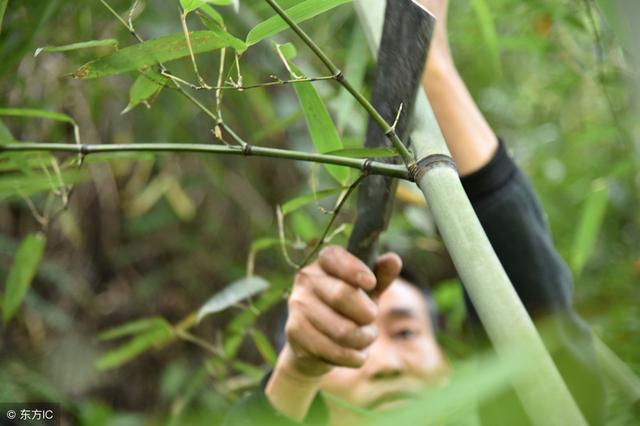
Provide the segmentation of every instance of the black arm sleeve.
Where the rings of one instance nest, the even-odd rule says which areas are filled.
[[[564,379],[586,418],[592,425],[604,423],[604,389],[597,363],[590,331],[588,327],[572,308],[572,276],[565,263],[555,249],[543,211],[529,182],[509,156],[501,140],[498,150],[490,162],[477,172],[461,178],[464,187],[478,217],[493,247],[516,291],[530,315],[536,320],[545,318],[550,328],[544,330],[548,347]],[[474,328],[482,330],[477,315],[465,292],[469,320]],[[486,424],[502,424],[492,416],[490,422],[482,421]],[[498,417],[505,418],[503,411]]]
[[[327,426],[329,418],[329,412],[323,397],[320,393],[314,399],[305,420],[301,423],[291,420],[276,410],[270,403],[265,393],[265,388],[271,374],[270,371],[262,380],[259,386],[236,402],[227,415],[223,426]]]

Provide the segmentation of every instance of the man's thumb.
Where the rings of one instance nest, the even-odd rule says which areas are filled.
[[[398,276],[402,268],[402,260],[396,253],[388,252],[378,257],[374,268],[374,272],[376,276],[377,283],[375,288],[372,292],[372,296],[376,297],[382,294],[388,287]]]

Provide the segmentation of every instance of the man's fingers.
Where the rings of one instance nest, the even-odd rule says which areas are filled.
[[[286,330],[287,338],[294,348],[300,349],[327,363],[332,365],[357,368],[362,366],[366,360],[366,356],[364,352],[342,346],[334,342],[328,337],[313,327],[309,321],[301,317],[287,324]]]
[[[358,350],[362,350],[368,347],[374,341],[377,336],[377,328],[373,325],[361,326],[338,313],[322,302],[318,301],[312,308],[311,312],[307,312],[307,317],[312,325],[318,330],[339,345]]]
[[[340,314],[360,325],[366,325],[372,323],[376,318],[378,311],[378,307],[364,291],[360,288],[356,288],[339,279],[328,276],[316,279],[315,285],[312,287],[315,294],[327,305]]]
[[[386,289],[398,276],[402,268],[402,260],[396,253],[388,252],[378,257],[375,268],[374,267],[377,283],[373,295],[378,296],[383,293]]]
[[[367,291],[373,290],[376,284],[376,278],[372,271],[360,260],[343,248],[335,245],[325,247],[320,253],[318,259],[319,266],[328,274],[344,281],[356,287],[360,287]]]

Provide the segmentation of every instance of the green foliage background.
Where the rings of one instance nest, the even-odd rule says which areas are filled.
[[[323,168],[268,159],[219,157],[192,154],[170,155],[135,154],[88,157],[80,173],[70,167],[62,175],[65,183],[76,182],[68,208],[44,229],[46,249],[30,287],[14,318],[9,318],[8,282],[29,281],[29,264],[10,275],[21,241],[42,238],[30,235],[42,229],[33,212],[43,210],[57,179],[49,155],[0,155],[0,270],[5,324],[0,345],[0,401],[52,400],[61,402],[75,423],[86,425],[171,424],[217,424],[232,401],[257,381],[274,358],[274,338],[278,333],[283,302],[293,271],[281,254],[275,208],[300,195],[340,185]],[[546,209],[557,247],[575,272],[575,306],[597,332],[636,372],[640,372],[640,248],[638,116],[631,79],[635,71],[621,46],[614,7],[605,3],[602,11],[588,1],[451,0],[450,35],[457,64],[476,101],[530,177]],[[32,54],[39,47],[116,38],[121,49],[135,42],[126,29],[97,1],[9,1],[0,34],[0,108],[34,108],[66,114],[76,120],[84,143],[216,142],[212,134],[215,123],[175,91],[166,89],[150,99],[150,110],[141,104],[122,116],[136,72],[97,80],[74,80],[68,75],[90,60],[113,52],[112,43],[81,50]],[[442,307],[442,341],[454,360],[465,360],[470,353],[463,327],[462,304],[453,269],[429,217],[416,203],[409,187],[404,187],[384,243],[418,266]],[[252,144],[314,151],[296,93],[289,84],[251,90],[225,92],[222,109],[225,122]],[[305,28],[366,94],[373,64],[351,5],[347,3],[304,24]],[[290,78],[270,41],[293,42],[299,53],[294,62],[308,76],[325,76],[325,70],[288,30],[249,48],[239,63],[245,84],[268,81],[270,75]],[[297,260],[321,233],[337,193],[328,190],[329,197],[290,212],[284,220],[290,255]],[[367,117],[336,84],[313,83],[334,120],[344,148],[361,147]],[[272,288],[248,301],[208,316],[195,327],[194,314],[212,295],[246,275],[248,258],[254,273],[267,279]],[[0,117],[2,139],[73,143],[72,125],[35,117]],[[133,20],[137,31],[148,39],[181,32],[178,2],[141,1]],[[264,1],[241,1],[238,14],[229,6],[217,6],[230,33],[241,39],[257,24],[273,14]],[[219,54],[198,55],[198,67],[206,82],[216,82]],[[611,399],[611,422],[624,425],[633,421],[615,392]],[[196,82],[190,61],[186,58],[168,65],[174,74]],[[344,244],[354,210],[348,207],[337,219],[344,225],[333,241]],[[193,92],[209,108],[215,108],[212,91]],[[117,0],[111,4],[124,18],[131,2]],[[189,15],[190,29],[204,29],[196,16]],[[228,59],[225,69],[235,77],[235,65]],[[281,0],[284,7],[299,1]]]

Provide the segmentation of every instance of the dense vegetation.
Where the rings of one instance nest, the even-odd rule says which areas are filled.
[[[61,402],[81,425],[162,424],[217,424],[234,398],[258,381],[275,356],[284,298],[294,270],[289,263],[301,261],[322,234],[340,190],[356,176],[353,172],[281,160],[178,153],[90,154],[79,168],[76,155],[0,153],[0,266],[3,326],[0,348],[0,401],[48,400]],[[640,149],[633,81],[633,51],[622,49],[628,37],[613,4],[561,1],[472,0],[451,2],[450,31],[456,62],[479,105],[530,177],[545,206],[558,248],[575,273],[575,305],[597,334],[636,371],[640,371],[640,215]],[[243,90],[191,90],[184,91],[224,119],[224,129],[180,91],[155,85],[168,79],[158,73],[151,82],[135,71],[87,81],[83,64],[137,43],[125,26],[132,23],[145,41],[182,32],[180,1],[110,1],[125,22],[119,22],[99,0],[79,8],[76,1],[0,1],[0,11],[7,5],[0,33],[0,144],[11,140],[74,143],[76,124],[83,144],[172,142],[220,143],[215,135],[230,128],[251,144],[308,151],[359,148],[368,116],[342,88],[326,80],[312,83],[329,110],[339,135],[329,147],[311,135],[299,102],[313,96],[282,82],[296,73],[325,78],[328,74],[289,30],[252,44],[237,60],[231,41],[221,65],[219,49],[196,56],[198,73],[208,85],[250,85],[271,80],[274,85]],[[385,246],[397,251],[423,272],[441,308],[441,341],[455,362],[467,360],[472,353],[464,331],[461,293],[447,253],[411,184],[401,184]],[[304,27],[366,95],[374,63],[351,5],[346,3],[304,23]],[[194,10],[185,17],[189,30],[225,29],[240,40],[257,41],[254,27],[274,14],[264,1],[240,2],[237,13],[229,0],[215,0],[208,13]],[[344,245],[353,219],[353,203],[347,202],[331,232],[332,242]],[[200,85],[189,56],[166,64],[172,74]],[[615,392],[611,395],[611,417],[613,424],[630,424],[632,415]],[[287,70],[275,43],[292,42],[297,49],[296,68]],[[196,325],[196,312],[215,294],[226,288],[226,299],[216,298],[220,312],[211,312]],[[101,39],[80,50],[35,49]],[[470,387],[496,386],[471,373],[462,378]],[[270,288],[248,300],[234,300],[250,289],[262,292],[267,282]],[[442,398],[463,399],[454,389]],[[294,6],[298,0],[280,0],[284,8]],[[9,291],[11,281],[26,285]]]

